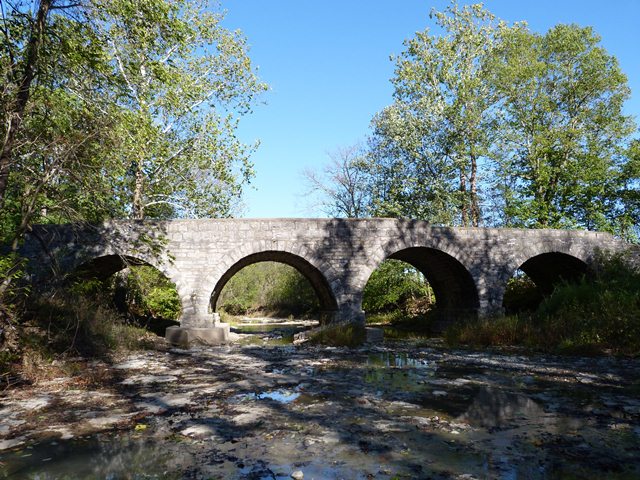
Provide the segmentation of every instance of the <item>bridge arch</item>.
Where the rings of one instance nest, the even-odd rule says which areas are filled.
[[[586,262],[575,256],[566,253],[558,252],[549,252],[536,255],[528,259],[518,267],[521,270],[528,275],[541,291],[545,295],[552,293],[554,286],[563,281],[576,281],[589,274],[589,266]]]
[[[326,276],[322,271],[307,260],[301,256],[287,251],[279,250],[266,250],[246,255],[227,268],[216,283],[211,294],[210,300],[210,304],[212,311],[216,312],[218,300],[223,289],[230,279],[242,269],[252,264],[268,261],[282,263],[291,266],[301,273],[309,282],[316,294],[320,304],[321,312],[326,316],[338,310],[338,305],[336,297]]]
[[[92,278],[100,280],[106,279],[112,275],[130,266],[137,266],[144,265],[152,267],[161,273],[175,285],[184,310],[185,303],[185,298],[189,298],[187,289],[185,288],[177,271],[169,265],[163,262],[159,262],[154,258],[149,258],[145,255],[112,253],[111,251],[106,251],[101,254],[97,254],[77,260],[69,270],[66,276],[67,281],[79,278]]]
[[[363,291],[368,279],[375,269],[379,267],[382,261],[389,259],[400,260],[414,267],[424,275],[434,292],[438,313],[438,323],[447,323],[458,317],[471,315],[475,317],[480,307],[480,302],[475,280],[468,269],[459,259],[457,255],[435,246],[409,246],[392,251],[383,257],[378,257],[376,263],[371,265],[367,270],[366,279],[361,287]]]
[[[576,282],[584,277],[588,277],[591,273],[591,257],[580,252],[568,252],[555,249],[531,254],[526,258],[520,258],[514,262],[513,260],[507,264],[507,268],[497,288],[500,288],[501,303],[504,309],[509,310],[505,296],[509,280],[519,271],[524,273],[533,283],[537,290],[537,300],[533,298],[534,303],[524,309],[533,308],[545,297],[553,293],[555,286],[563,282]]]
[[[105,279],[129,266],[147,265],[157,269],[170,279],[166,272],[150,261],[134,256],[108,253],[106,254],[93,257],[80,262],[71,270],[70,277]]]

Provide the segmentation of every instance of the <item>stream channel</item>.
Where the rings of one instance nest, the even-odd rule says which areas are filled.
[[[294,472],[302,472],[304,479],[640,479],[640,359],[554,357],[449,349],[433,340],[398,341],[354,349],[286,345],[289,334],[272,326],[249,335],[239,329],[240,341],[234,345],[186,350],[171,348],[130,354],[122,358],[84,364],[95,374],[102,371],[109,384],[76,386],[73,379],[62,378],[0,395],[0,478],[45,480],[62,479],[289,479]]]

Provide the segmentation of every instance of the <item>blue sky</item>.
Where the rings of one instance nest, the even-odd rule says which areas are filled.
[[[260,139],[261,145],[252,158],[257,174],[245,196],[244,217],[297,217],[324,216],[305,195],[305,185],[300,172],[305,168],[319,168],[328,160],[327,153],[366,139],[372,116],[391,102],[392,90],[390,82],[394,68],[388,56],[402,52],[402,41],[433,25],[428,15],[432,7],[442,10],[449,2],[444,0],[322,0],[223,0],[222,6],[228,11],[224,24],[228,29],[241,29],[249,41],[251,59],[259,68],[259,76],[272,87],[264,97],[266,104],[257,106],[252,115],[242,118],[239,134],[246,143]],[[639,117],[640,108],[640,0],[486,0],[484,5],[498,17],[509,22],[526,20],[532,30],[542,32],[558,23],[573,23],[592,26],[601,37],[603,46],[619,59],[622,68],[628,77],[633,96],[626,106],[627,113]]]

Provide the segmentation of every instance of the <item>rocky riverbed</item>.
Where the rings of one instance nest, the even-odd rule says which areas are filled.
[[[296,473],[306,479],[337,479],[450,478],[467,479],[640,478],[640,360],[535,356],[447,349],[437,344],[391,343],[354,350],[304,346],[239,345],[185,350],[167,348],[122,356],[108,361],[78,361],[78,376],[60,378],[3,393],[0,397],[0,478],[32,479],[97,478],[285,479]]]

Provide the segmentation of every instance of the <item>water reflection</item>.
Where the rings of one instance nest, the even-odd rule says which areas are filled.
[[[367,358],[367,364],[372,366],[383,367],[396,367],[400,368],[407,367],[428,367],[429,365],[427,361],[423,359],[413,357],[404,352],[393,353],[389,351],[370,353]]]
[[[95,435],[89,438],[63,442],[50,442],[15,452],[4,453],[0,457],[0,478],[43,480],[110,479],[176,479],[183,477],[172,468],[177,464],[189,465],[193,461],[187,452],[174,451],[168,458],[166,445],[130,434]]]
[[[494,427],[505,427],[512,424],[514,420],[536,419],[540,421],[545,417],[545,413],[541,406],[533,400],[525,395],[510,393],[498,388],[492,387],[480,387],[473,401],[466,411],[458,417],[459,421],[465,422],[475,426],[487,428]]]

